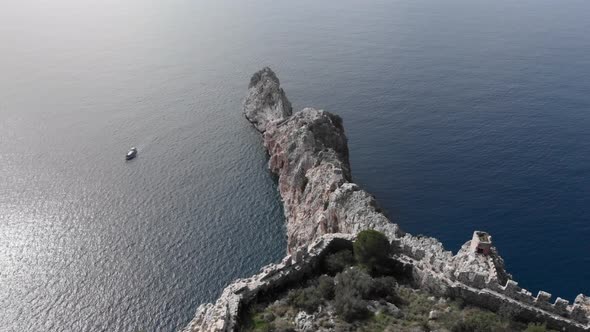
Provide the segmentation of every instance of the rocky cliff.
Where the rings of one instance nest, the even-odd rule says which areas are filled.
[[[393,224],[381,213],[377,203],[373,197],[352,183],[348,154],[347,140],[344,131],[341,118],[328,112],[311,108],[307,108],[269,128],[264,134],[264,144],[270,154],[269,165],[270,170],[278,175],[278,186],[283,202],[287,224],[288,246],[289,251],[312,242],[323,234],[340,232],[347,233],[356,233],[361,229],[387,225],[391,232],[397,235],[401,235],[397,226]]]
[[[366,228],[386,228],[391,235],[401,236],[402,232],[384,216],[374,198],[369,194],[353,184],[348,156],[347,139],[345,135],[342,120],[339,116],[325,111],[308,108],[291,115],[291,105],[273,72],[268,67],[253,75],[244,105],[245,117],[254,124],[259,131],[264,132],[263,137],[264,144],[270,156],[269,161],[269,169],[278,175],[280,193],[283,201],[288,231],[288,251],[310,243],[325,233],[354,233]]]
[[[586,330],[578,324],[586,324],[590,315],[590,301],[580,294],[573,306],[558,297],[554,304],[549,304],[550,294],[542,292],[536,297],[518,286],[504,268],[503,260],[494,248],[484,255],[477,254],[468,241],[455,256],[445,249],[439,241],[433,238],[406,234],[384,215],[374,197],[352,182],[347,143],[342,120],[339,116],[322,110],[307,108],[293,114],[291,104],[285,94],[275,73],[270,68],[265,68],[253,75],[243,107],[245,116],[263,135],[263,143],[269,154],[268,168],[278,176],[278,189],[282,198],[286,220],[288,241],[288,255],[280,268],[282,272],[293,261],[301,261],[301,256],[313,249],[313,243],[322,243],[329,234],[338,233],[353,235],[364,229],[373,229],[383,232],[391,242],[396,260],[412,268],[414,281],[418,287],[441,295],[461,297],[470,302],[495,310],[502,305],[510,305],[531,313],[527,318],[543,317],[560,327],[569,326],[577,330]],[[215,305],[209,304],[200,306],[194,319],[184,331],[231,331],[235,326],[240,306],[256,295],[242,296],[244,282],[239,280],[227,288]],[[262,281],[269,277],[264,273],[250,280],[247,289],[259,289]],[[278,268],[271,264],[269,269],[273,271]]]
[[[258,131],[263,132],[275,122],[284,119],[292,114],[292,107],[283,90],[280,86],[280,82],[275,73],[270,68],[266,67],[253,75],[249,84],[248,95],[243,106],[244,113],[246,117],[255,127]]]

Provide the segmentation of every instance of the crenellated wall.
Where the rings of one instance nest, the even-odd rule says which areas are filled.
[[[470,304],[496,311],[510,312],[517,319],[528,321],[546,322],[549,328],[567,331],[590,331],[590,311],[577,301],[573,305],[569,305],[568,301],[558,298],[552,304],[550,301],[551,295],[542,291],[535,297],[528,291],[519,287],[517,282],[510,280],[504,285],[500,285],[494,282],[490,283],[482,283],[484,275],[465,272],[459,274],[456,280],[452,280],[435,271],[422,269],[412,262],[398,255],[397,258],[405,261],[414,268],[413,276],[417,285],[421,288],[432,291],[442,296],[448,296],[461,299]]]
[[[540,290],[536,296],[529,291],[519,286],[517,281],[512,280],[508,280],[503,286],[495,281],[489,282],[485,282],[486,275],[478,273],[462,272],[457,275],[457,281],[477,289],[484,289],[495,292],[504,296],[515,300],[523,304],[531,306],[567,318],[569,318],[583,324],[587,324],[590,320],[590,311],[577,301],[571,304],[566,300],[558,297],[551,303],[552,294]]]
[[[502,309],[514,313],[515,317],[530,321],[548,322],[549,327],[571,331],[590,331],[590,298],[580,294],[572,304],[559,297],[551,302],[552,295],[542,290],[535,296],[529,291],[519,286],[518,282],[510,279],[502,282],[498,275],[507,274],[498,262],[502,258],[497,256],[497,251],[493,246],[490,255],[482,255],[473,251],[469,240],[455,256],[445,250],[439,242],[431,238],[418,238],[406,235],[406,240],[392,239],[393,247],[396,251],[394,258],[413,268],[412,277],[416,286],[442,296],[448,296],[460,298],[469,303],[495,311]]]

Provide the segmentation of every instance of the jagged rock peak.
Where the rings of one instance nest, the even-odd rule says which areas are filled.
[[[347,138],[345,134],[341,116],[323,110],[319,110],[312,108],[306,108],[301,111],[269,128],[265,136],[268,139],[285,139],[289,145],[289,153],[291,160],[298,160],[302,156],[309,154],[317,155],[322,161],[326,159],[331,151],[336,153],[333,157],[345,170],[345,174],[348,181],[351,181]]]
[[[252,75],[248,88],[248,94],[243,104],[244,113],[246,118],[252,123],[258,131],[263,132],[267,130],[270,123],[280,121],[288,117],[292,114],[292,106],[286,96],[284,91],[280,86],[280,82],[275,73],[268,66]]]
[[[287,225],[288,251],[292,252],[299,247],[307,245],[324,234],[340,232],[354,234],[364,229],[373,228],[395,237],[403,235],[397,225],[390,222],[382,212],[373,196],[361,189],[352,182],[347,141],[341,118],[333,113],[312,108],[305,108],[282,121],[269,125],[264,135],[264,144],[269,153],[269,169],[278,176],[278,186],[283,202]]]

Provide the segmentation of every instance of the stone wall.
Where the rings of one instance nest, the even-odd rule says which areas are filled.
[[[236,280],[226,287],[215,304],[209,303],[201,305],[197,309],[194,318],[181,332],[225,332],[234,331],[238,325],[242,309],[262,295],[283,290],[316,273],[323,257],[327,254],[351,244],[353,236],[349,234],[327,234],[314,242],[306,248],[299,248],[293,254],[287,255],[279,264],[270,264],[261,268],[261,272],[249,278]]]
[[[550,327],[572,331],[590,331],[590,299],[581,293],[571,306],[568,301],[558,297],[551,303],[552,295],[541,290],[535,297],[527,290],[520,287],[516,281],[507,278],[508,274],[504,269],[502,260],[497,253],[496,248],[492,247],[490,255],[480,255],[471,250],[469,240],[455,256],[445,250],[439,242],[431,238],[417,238],[406,235],[407,240],[401,245],[396,243],[397,239],[391,239],[397,251],[394,258],[413,269],[412,276],[414,284],[423,289],[441,296],[447,296],[460,298],[469,303],[495,311],[501,308],[515,314],[517,318],[530,321],[547,322]]]
[[[481,273],[459,272],[456,279],[436,269],[430,269],[431,265],[420,262],[400,251],[396,251],[392,257],[397,268],[407,274],[407,278],[416,286],[439,296],[459,298],[470,304],[496,311],[510,312],[515,318],[528,321],[547,322],[548,326],[555,329],[567,331],[590,331],[588,322],[589,312],[584,306],[588,304],[588,298],[579,297],[572,306],[558,297],[554,303],[548,302],[552,295],[541,291],[535,298],[511,279],[504,285],[485,281],[487,276]],[[286,256],[281,263],[268,265],[262,268],[260,273],[249,278],[236,280],[226,288],[215,304],[204,304],[198,308],[194,318],[181,332],[205,331],[224,332],[234,331],[238,325],[243,309],[261,296],[285,290],[318,273],[321,260],[327,254],[339,249],[351,246],[354,236],[350,234],[325,234],[307,247],[298,248],[294,253]]]
[[[590,326],[589,322],[590,312],[586,307],[587,303],[583,295],[578,296],[574,304],[569,306],[568,301],[557,298],[553,304],[549,302],[551,295],[541,290],[535,298],[528,291],[519,287],[517,282],[509,279],[504,286],[494,283],[485,283],[485,275],[463,272],[459,274],[457,279],[453,280],[440,273],[430,270],[421,268],[407,256],[397,254],[396,259],[403,261],[414,269],[413,273],[414,281],[418,287],[432,292],[440,296],[446,296],[461,299],[467,303],[488,309],[496,312],[500,311],[511,313],[514,318],[526,321],[546,322],[549,328],[567,331],[590,331]]]

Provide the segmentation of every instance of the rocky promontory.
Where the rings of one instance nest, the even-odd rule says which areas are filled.
[[[521,319],[546,322],[554,327],[574,331],[590,331],[590,300],[581,294],[572,305],[560,298],[550,304],[551,294],[542,291],[536,296],[519,286],[505,269],[503,261],[487,233],[475,231],[472,237],[455,256],[434,238],[406,234],[384,214],[374,197],[353,182],[347,142],[342,119],[337,115],[309,107],[295,113],[275,73],[269,67],[253,74],[243,106],[245,116],[263,136],[263,143],[269,154],[268,168],[278,176],[278,187],[284,206],[288,240],[287,255],[282,263],[265,266],[260,274],[248,279],[236,281],[227,287],[215,304],[200,305],[192,322],[182,331],[235,331],[241,310],[261,293],[265,293],[301,278],[317,265],[317,261],[334,241],[349,241],[362,230],[373,229],[385,234],[391,245],[393,262],[405,271],[414,286],[436,295],[456,298],[494,311],[509,307]]]
[[[270,68],[266,67],[253,75],[250,81],[247,97],[244,102],[243,108],[245,116],[254,126],[258,131],[263,132],[275,122],[284,119],[292,114],[292,107],[283,90],[280,86],[280,82],[275,73]]]
[[[292,115],[291,106],[274,72],[267,67],[253,75],[250,83],[247,97],[244,102],[244,115],[259,131],[263,132],[263,143],[269,154],[269,170],[278,175],[279,189],[283,202],[287,224],[288,246],[289,251],[312,242],[323,234],[340,232],[345,233],[355,233],[362,229],[373,228],[384,230],[396,237],[403,235],[397,226],[389,221],[381,211],[374,197],[353,184],[348,156],[348,147],[342,119],[338,116],[329,112],[312,108],[306,108]]]

